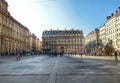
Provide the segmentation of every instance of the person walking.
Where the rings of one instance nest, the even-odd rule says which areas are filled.
[[[118,54],[117,51],[114,52],[115,60],[116,65],[118,62],[118,56],[117,58]]]
[[[16,61],[20,61],[20,53],[17,53],[16,56]]]
[[[82,57],[82,52],[81,54],[81,59]]]

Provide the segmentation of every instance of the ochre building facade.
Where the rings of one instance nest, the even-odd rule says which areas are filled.
[[[44,31],[42,35],[42,42],[43,40],[42,44],[43,42],[42,48],[43,46],[43,53],[56,53],[54,52],[61,53],[69,53],[74,54],[72,53],[76,54],[80,53],[84,53],[85,48],[84,50],[85,44],[85,39],[83,35],[83,31],[81,30],[76,30],[72,29],[70,30],[56,30]]]
[[[0,55],[12,55],[16,53],[16,52],[20,52],[24,50],[28,50],[29,48],[29,29],[25,27],[25,26],[20,23],[15,19],[11,16],[8,10],[8,5],[6,1],[4,0],[0,0]]]
[[[40,54],[42,49],[42,42],[38,39],[40,38],[36,38],[38,37],[34,34],[32,33],[30,33],[30,40],[29,38],[30,42],[30,46],[29,50],[36,54]]]

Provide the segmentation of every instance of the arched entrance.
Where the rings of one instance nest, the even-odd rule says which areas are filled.
[[[57,48],[57,53],[61,55],[61,56],[67,52],[67,46],[63,45],[58,45]]]
[[[64,52],[64,47],[62,47],[64,46],[60,47],[60,56],[63,56]]]

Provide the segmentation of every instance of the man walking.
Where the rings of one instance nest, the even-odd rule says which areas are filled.
[[[117,58],[118,54],[117,51],[114,52],[115,60],[116,65],[118,62],[118,56]]]

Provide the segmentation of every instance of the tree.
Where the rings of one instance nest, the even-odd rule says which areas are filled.
[[[104,48],[104,54],[109,56],[113,54],[114,50],[114,47],[110,45],[105,45]]]

